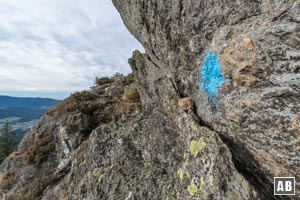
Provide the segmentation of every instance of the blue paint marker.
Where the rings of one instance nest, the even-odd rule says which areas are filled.
[[[64,151],[68,149],[67,145],[64,143],[62,143],[61,146],[62,150]]]
[[[213,104],[218,105],[218,89],[224,82],[224,78],[221,74],[220,69],[220,65],[218,61],[218,58],[216,54],[212,52],[206,52],[202,67],[200,78],[200,87],[205,94],[206,94]]]

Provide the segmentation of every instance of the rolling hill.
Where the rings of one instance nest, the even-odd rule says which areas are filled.
[[[37,124],[38,120],[43,113],[50,107],[60,101],[48,98],[36,98],[1,96],[0,97],[0,128],[5,121],[9,121],[12,126],[14,132],[20,140],[22,138],[24,133],[28,128]]]

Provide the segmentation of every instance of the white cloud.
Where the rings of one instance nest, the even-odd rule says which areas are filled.
[[[120,17],[110,0],[22,0],[0,0],[0,93],[11,92],[47,92],[51,93],[56,92],[71,92],[88,88],[93,82],[95,76],[109,76],[117,72],[126,73],[130,72],[130,68],[127,61],[134,49],[142,49],[139,43],[130,34],[124,26]]]

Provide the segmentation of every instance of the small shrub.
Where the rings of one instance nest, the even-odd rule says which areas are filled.
[[[123,95],[122,98],[124,100],[133,101],[135,102],[139,101],[139,97],[140,99],[138,91],[135,87],[127,87],[127,89],[126,87]]]
[[[106,84],[114,82],[113,81],[113,80],[107,77],[100,78],[96,77],[95,81],[95,85],[99,85],[98,86]]]
[[[114,78],[119,78],[124,76],[124,75],[118,72],[116,73],[111,77]]]
[[[77,104],[81,104],[80,103],[89,101],[94,100],[96,96],[90,92],[88,91],[83,91],[81,92],[75,92],[75,93],[71,95],[71,97]]]
[[[141,112],[143,109],[143,107],[141,103],[140,102],[137,106],[138,110],[138,112]]]
[[[28,184],[23,188],[20,190],[19,191],[7,196],[6,197],[7,200],[24,200],[24,199],[28,200],[32,200],[41,199],[41,195],[42,195],[44,190],[53,182],[53,179],[50,177],[45,176],[47,177],[40,177],[36,179],[32,182]]]
[[[129,74],[128,76],[124,76],[123,78],[123,76],[119,78],[114,82],[118,83],[116,84],[120,86],[125,86],[130,84],[134,82],[134,78],[133,74]]]
[[[0,182],[0,191],[3,190],[1,191],[9,189],[13,183],[16,177],[16,172],[14,171],[9,171],[5,173],[2,178]]]
[[[32,146],[27,150],[26,155],[26,160],[28,164],[33,164],[37,166],[39,166],[48,158],[49,154],[55,150],[55,144],[54,137],[52,131],[48,130],[44,130],[37,138],[34,142]]]
[[[96,109],[96,103],[95,105],[92,101],[96,99],[96,96],[92,93],[88,91],[81,91],[83,92],[78,92],[74,93],[71,97],[74,102],[74,106],[77,111],[87,114],[89,114],[94,110]]]
[[[76,92],[69,97],[60,104],[58,106],[57,110],[60,116],[66,113],[67,112],[77,111],[88,114],[89,113],[95,109],[95,106],[92,101],[96,99],[96,95],[95,95],[89,91],[84,91],[80,92]]]

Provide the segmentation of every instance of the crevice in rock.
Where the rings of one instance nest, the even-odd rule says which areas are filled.
[[[259,169],[259,165],[253,156],[248,150],[244,148],[242,143],[236,139],[232,137],[230,137],[221,133],[217,132],[224,144],[226,144],[230,151],[232,155],[232,160],[236,169],[256,190],[259,194],[261,200],[278,200],[285,199],[287,198],[275,197],[273,194],[273,187],[272,183],[268,180],[265,174],[260,170]]]
[[[183,4],[182,0],[179,0],[178,4],[179,2],[179,19],[183,19],[181,17],[183,14]]]
[[[222,141],[229,149],[232,155],[232,161],[236,169],[255,189],[259,195],[261,200],[290,200],[290,198],[286,196],[273,196],[273,184],[268,180],[266,175],[263,171],[259,170],[259,163],[255,159],[253,155],[248,151],[240,141],[233,137],[226,135],[215,130],[212,126],[208,124],[203,120],[201,118],[194,110],[192,113],[194,120],[197,115],[198,120],[195,120],[200,126],[207,128],[212,131],[217,133]]]
[[[171,80],[171,83],[174,89],[177,93],[177,95],[178,93],[181,99],[183,96],[180,92],[176,84],[175,84],[173,80]]]
[[[146,54],[144,55],[146,55],[148,60],[157,68],[160,69],[160,68],[151,58],[151,57]]]
[[[279,14],[279,15],[274,17],[272,20],[273,21],[275,21],[281,18],[286,14],[287,14],[289,10],[290,10],[292,6],[288,8],[280,13]]]

